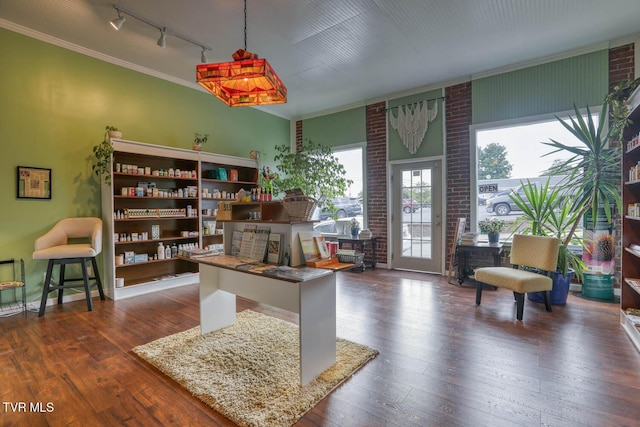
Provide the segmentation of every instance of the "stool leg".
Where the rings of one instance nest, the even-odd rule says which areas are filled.
[[[95,257],[92,257],[91,260],[92,264],[97,287],[100,295],[100,300],[105,300],[105,297],[100,277],[97,264]]]
[[[59,280],[58,286],[60,286],[60,288],[58,288],[58,294],[57,303],[62,305],[63,301],[63,290],[62,286],[64,285],[65,277],[65,264],[63,261],[60,265]]]
[[[523,317],[524,298],[525,294],[523,293],[515,293],[517,306],[517,319],[521,321],[522,321]]]
[[[53,268],[54,260],[49,260],[46,273],[45,280],[43,287],[43,291],[39,310],[38,317],[42,317],[44,315],[46,304],[47,298],[49,291],[49,287]]]
[[[83,257],[82,262],[82,270],[83,280],[85,291],[87,303],[88,311],[92,311],[92,307],[91,290],[90,290],[88,274],[87,269],[87,265],[88,259]]]
[[[481,301],[481,297],[482,293],[483,285],[481,282],[476,282],[476,305],[480,305]]]

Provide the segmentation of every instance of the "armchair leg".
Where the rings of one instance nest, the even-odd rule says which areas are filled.
[[[481,301],[481,300],[483,285],[481,282],[476,282],[476,305],[480,305]]]
[[[520,293],[514,292],[515,296],[516,296],[517,310],[517,319],[521,321],[522,321],[523,317],[524,300],[525,295],[524,293]]]
[[[549,291],[545,291],[543,292],[543,296],[545,307],[547,312],[551,312],[552,310],[550,302],[550,298]]]

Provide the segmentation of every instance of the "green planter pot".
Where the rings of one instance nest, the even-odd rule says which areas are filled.
[[[590,298],[604,300],[611,300],[614,298],[613,285],[613,275],[609,274],[602,274],[584,273],[584,278],[582,288],[582,296],[586,298]]]

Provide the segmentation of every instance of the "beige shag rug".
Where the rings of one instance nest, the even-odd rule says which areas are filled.
[[[246,310],[237,315],[237,324],[201,336],[199,326],[134,348],[134,353],[170,377],[212,408],[240,426],[289,426],[293,424],[317,403],[367,362],[377,355],[378,351],[357,343],[337,338],[337,363],[302,388],[299,384],[299,341],[297,325],[255,312]]]

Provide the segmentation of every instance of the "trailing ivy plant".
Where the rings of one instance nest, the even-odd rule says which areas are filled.
[[[613,136],[618,142],[623,140],[622,134],[625,127],[632,123],[628,118],[629,111],[627,105],[627,99],[631,94],[640,84],[640,78],[633,80],[626,80],[619,82],[605,98],[604,103],[609,105],[612,120],[610,125],[613,129]]]
[[[119,129],[115,127],[106,125],[103,141],[99,144],[93,147],[93,152],[96,159],[96,163],[92,165],[92,169],[98,177],[103,176],[106,184],[111,185],[111,159],[114,149],[112,144],[108,135],[110,131],[119,131]]]
[[[326,206],[333,212],[335,208],[332,198],[343,196],[353,181],[345,177],[346,171],[344,167],[334,155],[330,147],[315,143],[310,140],[304,140],[300,150],[293,153],[289,145],[280,145],[275,147],[277,153],[274,159],[279,172],[273,180],[276,188],[282,191],[298,188],[306,195],[313,197],[318,200],[320,208]]]

